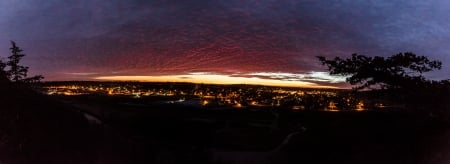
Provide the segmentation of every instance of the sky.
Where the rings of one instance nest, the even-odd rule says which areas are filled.
[[[23,64],[30,67],[30,74],[43,74],[48,81],[59,80],[119,80],[203,82],[208,83],[237,83],[283,85],[321,87],[319,86],[345,87],[344,77],[328,76],[326,67],[322,66],[317,59],[318,55],[329,57],[345,57],[355,53],[371,56],[388,56],[401,52],[412,52],[443,62],[443,69],[426,75],[432,79],[450,79],[450,16],[450,1],[442,0],[428,1],[416,0],[290,0],[103,0],[3,0],[0,3],[0,56],[4,58],[9,55],[10,40],[15,40],[27,56],[23,60]]]

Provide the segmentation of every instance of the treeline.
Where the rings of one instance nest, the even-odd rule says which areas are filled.
[[[374,56],[374,57],[356,54],[352,54],[351,58],[344,58],[336,57],[332,59],[328,59],[322,56],[318,56],[319,61],[324,65],[328,67],[330,74],[335,75],[347,76],[346,81],[353,85],[356,92],[363,91],[370,91],[373,98],[385,98],[390,99],[395,102],[404,104],[406,108],[413,109],[418,109],[438,111],[450,111],[450,101],[447,100],[450,96],[450,80],[431,80],[424,77],[423,73],[441,69],[442,67],[442,62],[437,60],[431,60],[424,56],[420,56],[410,52],[406,52],[393,55],[389,57]]]

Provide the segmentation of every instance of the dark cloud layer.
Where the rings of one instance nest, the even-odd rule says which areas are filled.
[[[288,0],[191,0],[187,1],[171,0],[132,0],[128,1],[116,0],[2,0],[0,4],[4,9],[0,11],[0,45],[2,57],[7,55],[9,40],[16,40],[26,51],[28,55],[26,61],[36,73],[44,74],[52,80],[72,78],[86,78],[86,76],[79,77],[77,73],[88,73],[87,75],[135,75],[155,75],[184,74],[192,72],[215,72],[224,74],[266,72],[304,73],[324,70],[315,59],[316,55],[341,56],[357,53],[386,56],[402,51],[410,51],[429,56],[444,62],[444,70],[429,74],[434,78],[448,78],[450,59],[447,55],[450,51],[450,34],[449,30],[450,24],[450,3],[446,1],[423,1],[415,0],[393,1],[388,0],[366,1],[340,0],[330,1]]]

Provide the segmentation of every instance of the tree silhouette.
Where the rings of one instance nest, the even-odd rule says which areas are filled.
[[[12,47],[10,48],[11,52],[11,56],[8,56],[8,60],[6,63],[0,60],[0,69],[6,76],[10,81],[15,82],[20,82],[29,83],[38,82],[44,78],[42,75],[38,75],[31,77],[27,77],[27,75],[29,67],[24,66],[20,65],[19,64],[22,58],[26,55],[22,53],[23,50],[18,47],[14,41],[11,41],[11,43]]]
[[[6,62],[5,64],[0,58],[0,71],[1,69],[2,73],[5,73],[4,70],[6,66]]]
[[[424,56],[419,56],[413,53],[408,52],[406,53],[399,53],[387,58],[378,56],[372,57],[356,54],[352,54],[351,58],[343,59],[339,57],[335,57],[334,59],[330,60],[322,56],[318,56],[318,58],[322,64],[327,66],[331,75],[338,75],[347,76],[346,81],[353,85],[357,85],[354,89],[365,89],[374,86],[382,88],[403,89],[426,85],[426,84],[432,82],[427,80],[423,77],[422,73],[427,72],[441,68],[442,63],[439,61],[432,61]]]

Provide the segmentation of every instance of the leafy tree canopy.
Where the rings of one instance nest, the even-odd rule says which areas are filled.
[[[372,57],[356,54],[352,54],[351,58],[344,58],[336,57],[331,60],[319,55],[318,58],[322,64],[327,66],[331,75],[338,75],[347,76],[346,81],[353,85],[357,85],[354,89],[366,89],[374,86],[384,88],[409,88],[417,86],[422,86],[425,84],[430,82],[423,77],[422,73],[441,69],[442,62],[438,61],[433,61],[424,56],[419,56],[411,52],[399,53],[388,58],[377,56]]]

